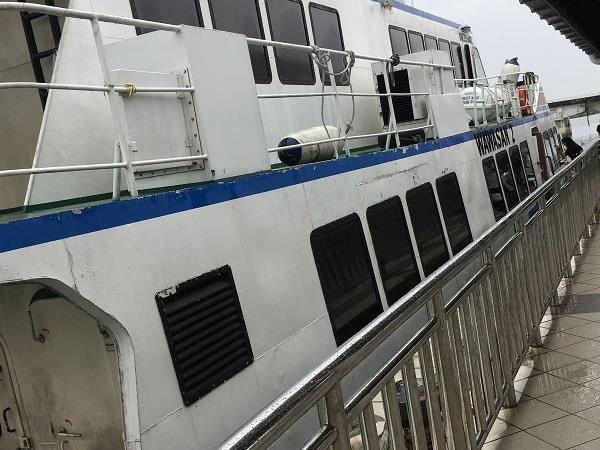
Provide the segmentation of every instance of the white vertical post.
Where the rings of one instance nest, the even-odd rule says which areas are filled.
[[[329,56],[327,64],[329,74],[329,78],[334,94],[335,103],[336,119],[336,125],[339,131],[339,138],[345,137],[345,131],[342,122],[341,113],[340,98],[338,94],[338,89],[334,73],[334,70],[332,60],[332,55],[328,54]],[[347,144],[347,141],[342,141],[343,149],[347,156],[351,155],[350,154]],[[339,141],[334,142],[335,153],[335,157],[337,160],[339,153]],[[325,80],[322,80],[322,83],[325,83]],[[321,100],[324,101],[324,98]]]
[[[114,168],[113,171],[113,193],[112,197],[113,201],[119,200],[120,198],[121,171],[120,168]],[[113,162],[116,163],[122,162],[120,160],[120,147],[119,143],[117,139],[115,139],[114,149],[113,156]]]
[[[122,161],[128,163],[125,172],[128,189],[132,197],[137,197],[138,193],[136,188],[134,171],[127,154],[128,146],[130,142],[128,128],[127,130],[124,108],[118,93],[114,89],[111,82],[110,71],[106,57],[102,36],[98,19],[94,18],[91,22],[96,47],[105,84],[110,89],[107,95],[114,127],[117,135]]]
[[[395,133],[396,143],[396,147],[400,147],[400,143],[395,114],[388,75],[386,61],[381,62],[382,67],[382,71],[387,95],[387,99],[389,107],[390,114],[389,115],[389,119],[388,134],[386,138],[386,148],[384,149],[389,149],[390,145],[391,135],[392,129]]]
[[[476,85],[477,84],[473,83],[473,96],[474,112],[474,116],[473,118],[475,127],[476,127],[480,124],[479,123],[477,115],[477,92]]]

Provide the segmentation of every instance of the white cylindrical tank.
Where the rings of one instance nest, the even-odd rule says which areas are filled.
[[[520,67],[517,56],[516,57],[506,61],[505,65],[501,72],[502,81],[504,82],[507,81],[511,83],[516,85],[519,78]]]
[[[497,113],[500,118],[504,118],[511,110],[511,96],[508,90],[500,86],[494,87],[469,87],[463,90],[461,93],[466,113],[477,123],[483,123],[484,114],[487,121],[495,121]]]
[[[335,155],[336,144],[340,146],[340,142],[330,142],[328,143],[308,145],[287,149],[278,150],[279,159],[286,165],[291,166],[333,159]],[[283,147],[340,138],[339,130],[335,126],[327,125],[326,128],[323,126],[319,126],[289,134],[280,141],[278,146]]]

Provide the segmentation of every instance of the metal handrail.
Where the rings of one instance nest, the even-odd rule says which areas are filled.
[[[91,22],[97,51],[105,82],[105,86],[52,83],[14,82],[0,82],[0,89],[32,89],[65,90],[99,92],[107,93],[120,151],[116,154],[113,164],[92,164],[56,167],[37,168],[37,157],[34,157],[33,168],[0,171],[0,177],[78,171],[114,169],[113,198],[117,199],[119,195],[119,179],[118,171],[125,169],[128,188],[132,196],[137,196],[133,167],[141,165],[142,161],[129,162],[125,150],[129,141],[123,108],[115,95],[127,93],[131,93],[133,87],[136,93],[169,93],[194,92],[194,87],[178,88],[116,85],[111,82],[111,76],[104,51],[102,34],[99,26],[100,22],[111,23],[148,29],[175,32],[181,31],[182,26],[124,17],[45,5],[17,2],[0,2],[0,11],[33,12],[48,15],[87,20]],[[313,53],[317,51],[380,63],[385,72],[386,64],[392,63],[433,68],[441,71],[455,69],[452,65],[435,64],[404,60],[397,61],[387,58],[358,54],[348,50],[339,50],[260,39],[246,38],[249,45],[256,45],[290,49]],[[331,76],[330,80],[335,92],[330,93],[286,94],[258,95],[258,99],[302,97],[335,97],[337,102],[338,97],[387,97],[390,108],[392,109],[392,98],[405,96],[409,97],[428,96],[428,93],[391,93],[387,85],[388,94],[367,93],[337,92],[335,77]],[[370,137],[387,136],[386,148],[389,147],[391,135],[396,135],[396,142],[399,142],[398,128],[395,121],[394,111],[391,110],[391,119],[388,131],[357,136],[347,136],[303,145],[315,145],[321,143],[335,143]],[[202,160],[207,159],[206,155],[187,158],[165,158],[153,163]],[[25,207],[29,204],[33,179],[30,178],[25,201]],[[284,149],[302,147],[302,145],[267,149],[269,153]],[[417,128],[421,130],[435,128],[432,122],[428,121],[428,125]],[[338,122],[340,121],[338,104]],[[118,162],[118,155],[122,162]]]
[[[349,449],[346,413],[354,418],[359,399],[355,397],[350,403],[350,411],[345,407],[340,385],[342,379],[417,312],[433,302],[433,320],[441,320],[441,326],[430,320],[419,339],[436,339],[435,344],[446,351],[436,354],[441,360],[437,374],[442,376],[440,389],[445,388],[446,409],[455,413],[445,415],[445,430],[450,448],[461,450],[467,447],[465,436],[475,448],[481,446],[503,402],[514,403],[513,377],[525,349],[518,342],[527,346],[539,340],[539,322],[564,270],[567,256],[568,261],[592,217],[599,197],[600,166],[597,147],[589,149],[557,173],[502,219],[354,336],[318,367],[274,401],[222,444],[221,450],[264,449],[274,442],[321,399],[325,399],[327,422],[321,432],[335,428],[337,434],[333,449]],[[451,334],[452,323],[446,323],[457,310],[459,300],[472,299],[474,289],[480,289],[483,282],[491,287],[485,297],[492,300],[513,288],[509,285],[500,288],[497,284],[505,272],[511,269],[510,263],[519,264],[519,255],[526,257],[532,280],[519,273],[513,274],[528,287],[524,294],[530,303],[518,304],[529,323],[522,323],[516,338],[510,329],[495,341],[501,353],[499,361],[493,361],[501,371],[504,384],[500,388],[498,405],[494,404],[491,420],[487,419],[479,435],[465,432],[464,427],[473,428],[473,423],[460,417],[460,397],[463,379],[459,377],[461,368],[452,363],[450,342],[440,341],[461,339],[461,335]],[[459,294],[449,306],[444,306],[441,290],[480,257],[485,265],[468,284],[469,289]],[[491,246],[508,231],[513,230],[514,237],[499,255],[495,253]],[[553,246],[543,245],[542,236],[556,239]],[[406,361],[405,355],[397,354],[395,366]],[[503,298],[510,307],[515,307],[513,296]],[[567,213],[566,208],[573,205],[582,209]],[[386,378],[383,373],[375,387],[380,387]],[[528,213],[537,207],[540,211],[531,218]],[[374,386],[363,387],[363,392],[373,392]],[[368,408],[362,412],[365,421],[369,417]],[[311,450],[326,447],[310,445]],[[404,378],[411,385],[411,377]],[[311,442],[319,441],[319,434]],[[551,201],[545,200],[553,194]],[[495,314],[510,313],[501,311]]]

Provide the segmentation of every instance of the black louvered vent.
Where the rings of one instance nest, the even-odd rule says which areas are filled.
[[[395,117],[397,122],[405,122],[414,120],[413,107],[411,97],[393,97],[392,101],[394,108]],[[392,93],[410,93],[410,84],[407,70],[394,71],[394,84],[390,78],[390,89]],[[387,97],[381,97],[380,100],[384,124],[389,126],[390,116],[390,111]],[[387,94],[383,73],[377,76],[378,93],[383,94]]]
[[[226,266],[156,294],[156,300],[163,324],[182,396],[185,405],[189,406],[212,390],[232,377],[253,362],[253,355],[230,266]]]

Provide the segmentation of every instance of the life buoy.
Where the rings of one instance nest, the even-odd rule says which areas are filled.
[[[528,116],[532,115],[532,108],[529,103],[527,87],[523,86],[519,86],[518,89],[519,104],[520,104],[522,116]]]

